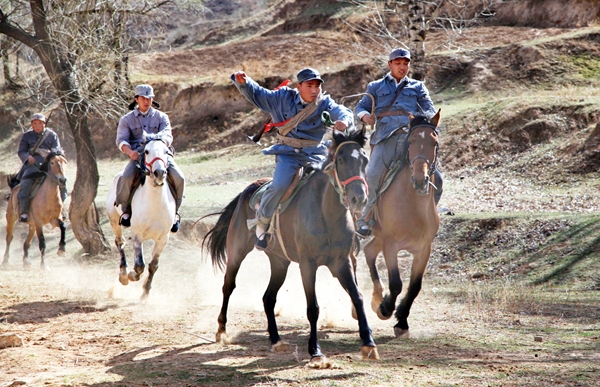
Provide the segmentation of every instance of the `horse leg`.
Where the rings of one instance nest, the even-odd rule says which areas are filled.
[[[6,246],[2,264],[2,268],[7,268],[9,260],[10,254],[10,246],[14,236],[14,225],[17,219],[14,215],[14,211],[10,211],[9,208],[11,208],[10,201],[7,210],[6,217],[7,221],[6,236]]]
[[[132,241],[133,245],[134,255],[134,269],[128,273],[128,279],[131,281],[138,281],[143,273],[145,268],[145,265],[143,255],[143,247],[142,242],[138,236],[134,236]]]
[[[310,331],[308,347],[308,351],[311,357],[311,363],[320,363],[325,361],[325,357],[322,352],[318,343],[317,330],[317,323],[319,315],[319,306],[317,301],[315,289],[316,273],[317,268],[316,268],[314,263],[306,259],[300,261],[300,268],[303,285],[307,302],[307,315],[310,325]]]
[[[49,270],[49,268],[45,263],[45,250],[46,246],[45,237],[43,233],[43,225],[40,225],[36,224],[36,231],[38,238],[39,252],[40,250],[41,261],[40,266],[42,270]]]
[[[65,223],[61,220],[59,218],[58,223],[58,224],[60,231],[60,239],[58,248],[57,255],[63,257],[66,255],[66,227]]]
[[[380,319],[384,320],[390,318],[382,315],[379,308],[383,300],[383,286],[376,265],[376,259],[379,253],[382,249],[382,241],[378,238],[373,238],[364,248],[365,259],[370,273],[373,284],[373,289],[371,303],[372,310],[377,314]]]
[[[401,301],[396,311],[395,316],[398,321],[394,328],[394,330],[396,337],[408,337],[409,331],[409,327],[407,321],[410,311],[411,306],[421,290],[422,280],[431,252],[431,245],[430,245],[417,253],[413,253],[413,260],[411,270],[411,276],[407,292]]]
[[[359,334],[362,341],[361,351],[363,359],[379,359],[379,355],[376,346],[372,337],[372,331],[368,323],[365,312],[363,298],[358,288],[349,260],[344,260],[338,268],[329,267],[332,274],[337,277],[341,285],[350,296],[357,315],[359,330]]]
[[[141,298],[143,301],[148,297],[154,275],[158,268],[159,258],[167,244],[168,238],[168,234],[164,234],[166,235],[158,241],[155,242],[152,253],[152,259],[148,266],[148,270],[149,274],[143,286],[143,292]]]
[[[285,280],[289,266],[290,261],[281,259],[270,255],[271,276],[269,284],[263,298],[263,304],[268,323],[268,330],[273,352],[290,352],[290,345],[286,342],[281,340],[281,338],[278,333],[274,310],[278,293]]]
[[[240,267],[246,255],[251,249],[244,254],[239,253],[232,255],[228,255],[227,266],[222,289],[223,297],[222,306],[218,318],[218,330],[216,334],[216,342],[227,343],[229,340],[226,329],[228,304],[229,304],[229,300],[233,291],[236,287],[236,277]],[[251,246],[253,249],[253,244]]]
[[[28,251],[32,241],[35,234],[35,229],[33,225],[29,225],[28,232],[28,234],[23,244],[23,253],[24,251],[23,259],[23,263],[24,269],[28,269],[32,266],[28,258]]]
[[[396,301],[399,294],[401,293],[403,284],[399,274],[398,261],[397,255],[399,250],[394,243],[389,243],[383,245],[383,253],[388,272],[389,289],[390,293],[384,296],[383,300],[379,308],[378,316],[381,318],[380,314],[387,319],[391,317],[396,307]]]

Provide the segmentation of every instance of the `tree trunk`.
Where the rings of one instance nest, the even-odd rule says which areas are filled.
[[[407,12],[409,31],[409,48],[411,52],[411,60],[412,78],[423,81],[425,81],[426,72],[425,53],[425,48],[424,44],[427,31],[425,20],[425,11],[423,2],[418,0],[409,0],[407,5],[408,7],[408,14]]]
[[[51,46],[41,43],[36,50],[56,91],[64,105],[65,111],[73,136],[77,152],[77,172],[69,210],[69,216],[74,234],[86,253],[94,255],[110,250],[110,246],[106,241],[100,225],[94,201],[97,194],[99,175],[96,159],[96,151],[92,139],[90,126],[87,116],[89,107],[85,100],[81,97],[73,77],[73,70],[67,58],[58,54]]]
[[[2,63],[3,73],[5,84],[8,88],[13,88],[13,89],[17,87],[17,85],[10,75],[9,58],[9,45],[8,38],[3,35],[0,39],[0,55],[2,58]]]

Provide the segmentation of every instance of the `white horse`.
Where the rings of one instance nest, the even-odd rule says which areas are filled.
[[[131,207],[132,212],[131,223],[132,242],[134,253],[134,269],[127,274],[127,264],[124,249],[123,229],[119,222],[122,213],[121,206],[115,206],[116,192],[117,183],[123,171],[116,175],[107,198],[106,207],[111,226],[115,235],[115,243],[121,256],[119,280],[125,286],[131,281],[138,281],[143,273],[145,266],[143,255],[143,242],[150,239],[154,241],[151,261],[148,268],[148,276],[143,286],[142,300],[148,297],[154,273],[158,268],[159,258],[168,241],[171,227],[175,221],[175,200],[167,184],[167,171],[169,148],[158,135],[144,135],[144,149],[140,163],[144,172],[141,184],[136,190],[132,198]]]

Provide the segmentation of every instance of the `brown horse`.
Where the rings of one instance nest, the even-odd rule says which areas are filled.
[[[430,255],[433,241],[439,227],[439,219],[434,198],[434,174],[437,158],[438,138],[436,129],[439,121],[439,111],[430,121],[423,117],[415,117],[411,122],[408,135],[401,150],[399,171],[390,185],[381,195],[377,204],[377,222],[373,228],[374,238],[363,248],[374,286],[372,301],[372,308],[382,320],[390,318],[395,309],[395,316],[398,322],[394,327],[396,336],[408,335],[408,325],[407,320],[411,307],[421,288],[422,280]],[[410,280],[407,292],[396,310],[396,299],[402,290],[402,281],[399,275],[397,255],[400,250],[408,251],[413,257]],[[388,271],[390,294],[383,297],[383,288],[375,262],[378,255],[382,250]]]
[[[360,213],[366,202],[365,168],[368,160],[363,148],[367,138],[362,131],[348,135],[338,132],[334,133],[327,166],[321,170],[316,170],[313,175],[299,190],[278,220],[273,220],[275,227],[279,229],[265,251],[270,260],[271,278],[263,298],[264,308],[267,317],[269,338],[274,352],[289,351],[290,345],[282,341],[278,333],[274,310],[277,294],[285,279],[291,261],[299,263],[307,304],[307,314],[310,325],[308,349],[312,363],[317,365],[326,359],[320,349],[317,338],[317,323],[319,312],[315,291],[316,270],[319,266],[326,265],[350,296],[357,313],[363,357],[377,359],[378,355],[366,317],[362,297],[358,289],[350,256],[353,247],[354,233],[352,213]],[[267,181],[261,180],[250,185],[223,209],[214,228],[210,230],[203,240],[203,245],[208,246],[214,267],[226,267],[223,289],[223,303],[218,319],[219,327],[216,336],[217,341],[226,340],[227,309],[230,297],[235,287],[236,276],[242,262],[254,246],[255,232],[248,230],[247,221],[255,218],[255,211],[248,206],[251,195]]]
[[[45,175],[45,179],[30,202],[28,213],[28,234],[23,246],[24,253],[23,266],[28,269],[31,265],[28,259],[28,250],[35,233],[38,237],[39,247],[41,258],[41,269],[49,269],[44,260],[46,245],[42,227],[47,223],[60,228],[61,235],[57,255],[65,256],[65,233],[66,227],[62,219],[62,210],[63,204],[60,193],[60,188],[65,186],[67,179],[65,175],[66,159],[62,153],[50,152],[40,170],[40,175]],[[19,201],[17,196],[20,186],[16,185],[9,194],[6,212],[7,229],[6,234],[6,248],[2,264],[3,268],[8,266],[10,247],[13,237],[15,223],[19,217],[20,213]]]

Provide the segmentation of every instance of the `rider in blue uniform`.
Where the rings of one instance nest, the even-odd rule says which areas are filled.
[[[353,116],[351,110],[337,103],[328,95],[322,93],[322,79],[317,70],[306,68],[297,73],[297,88],[282,87],[276,90],[269,90],[260,86],[242,71],[234,73],[231,77],[234,83],[243,96],[262,110],[270,114],[273,122],[278,125],[289,120],[287,124],[278,127],[277,143],[262,151],[266,155],[276,155],[276,164],[272,184],[268,187],[262,198],[257,213],[256,248],[263,251],[267,246],[266,232],[278,204],[300,167],[321,163],[326,160],[327,144],[322,140],[327,130],[321,119],[321,113],[328,111],[336,129],[342,131],[353,125]]]
[[[388,66],[390,70],[382,79],[369,83],[366,92],[375,98],[375,112],[372,111],[372,101],[370,97],[364,96],[355,108],[356,115],[364,122],[371,125],[376,124],[375,132],[371,136],[370,142],[372,149],[366,172],[369,189],[368,203],[364,209],[362,216],[357,222],[357,234],[362,237],[370,236],[374,222],[373,215],[367,222],[366,217],[376,200],[381,176],[397,155],[400,145],[406,137],[411,115],[418,115],[425,116],[430,120],[435,114],[435,110],[427,88],[423,82],[409,78],[407,75],[410,68],[410,51],[398,47],[390,52],[388,58]],[[435,201],[437,205],[442,193],[443,180],[440,172],[435,170]]]
[[[134,179],[139,170],[138,166],[144,133],[152,134],[161,133],[163,139],[171,149],[172,138],[172,128],[167,114],[152,107],[153,103],[157,105],[153,100],[154,94],[152,86],[148,85],[137,85],[135,91],[135,102],[130,105],[131,112],[121,118],[117,130],[116,143],[120,151],[126,154],[130,159],[117,185],[117,191],[115,205],[120,205],[123,212],[121,219],[121,225],[128,228],[131,224],[130,220],[131,214],[131,192]],[[177,232],[180,226],[179,209],[182,203],[185,185],[184,175],[175,162],[172,153],[167,160],[167,171],[174,181],[176,208],[176,220],[172,227],[170,232]]]

